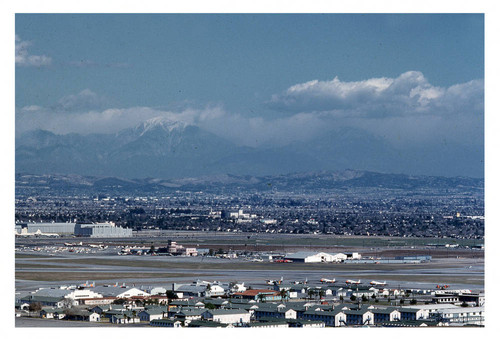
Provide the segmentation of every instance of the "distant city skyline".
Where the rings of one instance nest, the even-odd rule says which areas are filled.
[[[378,138],[400,152],[418,148],[428,151],[432,160],[443,153],[456,153],[462,159],[478,159],[484,155],[484,15],[478,14],[133,14],[16,14],[16,137],[29,130],[41,129],[60,134],[115,133],[150,119],[159,117],[194,125],[241,146],[260,147],[280,147],[313,140],[319,135],[335,134],[347,129]],[[482,172],[483,162],[475,172]]]

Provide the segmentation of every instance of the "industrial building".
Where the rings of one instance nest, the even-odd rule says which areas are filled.
[[[132,229],[125,228],[117,226],[113,223],[99,223],[91,224],[69,223],[19,223],[15,225],[15,231],[17,235],[71,235],[89,237],[95,238],[98,237],[104,238],[109,237],[132,237]]]
[[[15,225],[15,230],[17,234],[27,233],[34,234],[38,232],[45,233],[52,233],[62,235],[66,234],[70,235],[74,234],[75,230],[76,223],[19,223]]]
[[[74,232],[75,236],[81,236],[95,238],[123,237],[132,237],[132,229],[117,226],[112,223],[97,223],[95,224],[76,224]]]

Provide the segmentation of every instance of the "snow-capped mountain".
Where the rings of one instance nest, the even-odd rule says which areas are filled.
[[[192,125],[163,118],[155,118],[115,134],[80,135],[76,134],[58,135],[42,130],[27,132],[16,139],[16,172],[39,174],[70,174],[140,178],[154,177],[164,179],[226,174],[261,176],[327,170],[343,170],[348,168],[389,173],[400,173],[434,175],[444,175],[482,177],[482,162],[484,150],[467,150],[450,144],[444,153],[431,159],[432,167],[418,171],[420,162],[428,162],[430,154],[425,147],[399,152],[382,139],[360,130],[341,130],[318,136],[312,140],[279,147],[256,148],[239,146],[221,137]]]

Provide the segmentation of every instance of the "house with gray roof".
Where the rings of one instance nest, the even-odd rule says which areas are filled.
[[[145,310],[140,311],[137,315],[138,315],[141,321],[145,321],[150,322],[157,319],[162,319],[166,317],[168,313],[168,311],[166,307],[156,307],[154,308],[149,308]]]
[[[202,319],[227,324],[246,323],[250,323],[250,313],[245,310],[241,309],[217,309],[213,310],[206,310],[202,315]]]
[[[317,311],[309,310],[304,312],[299,319],[301,319],[324,322],[326,326],[332,327],[336,327],[345,326],[346,316],[343,310],[323,311]]]
[[[297,311],[294,310],[282,304],[276,305],[277,304],[272,304],[268,305],[264,304],[260,306],[254,310],[254,318],[257,320],[264,318],[292,319],[297,319]]]
[[[377,324],[400,320],[401,316],[401,315],[400,311],[396,308],[392,307],[389,307],[385,308],[377,308],[371,309],[372,314],[373,312],[374,318],[374,323]]]
[[[28,295],[26,296],[21,298],[21,302],[30,304],[35,303],[39,303],[43,306],[49,306],[57,308],[62,308],[67,302],[67,300],[63,297],[40,296],[34,295]]]
[[[346,316],[346,323],[348,326],[365,325],[373,325],[374,323],[374,317],[373,313],[369,310],[365,310],[361,309],[362,310],[347,310],[343,311]]]
[[[138,317],[124,314],[115,314],[111,316],[110,321],[112,323],[117,324],[121,324],[136,323],[140,322],[140,319]]]
[[[202,308],[197,308],[185,309],[183,308],[174,314],[174,317],[179,320],[183,321],[188,320],[199,320],[202,318],[202,314],[207,310]]]

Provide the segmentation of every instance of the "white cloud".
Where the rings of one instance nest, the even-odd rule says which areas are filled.
[[[77,94],[73,94],[62,97],[52,108],[54,110],[72,113],[92,110],[104,108],[109,105],[108,101],[104,96],[100,96],[95,93],[89,89],[85,89]]]
[[[20,37],[16,35],[15,38],[15,61],[16,65],[21,66],[35,66],[37,67],[50,65],[52,61],[50,57],[43,55],[30,55],[28,51],[28,47],[32,44],[28,41],[23,41]]]
[[[268,104],[271,108],[282,111],[297,112],[327,112],[339,118],[347,117],[384,118],[396,116],[407,116],[428,114],[432,115],[455,114],[459,112],[465,113],[466,109],[473,107],[481,109],[484,99],[483,90],[483,81],[477,80],[444,88],[431,85],[420,71],[409,71],[396,78],[375,78],[352,82],[344,82],[336,78],[330,81],[321,81],[315,80],[291,86],[284,93],[273,95]]]

